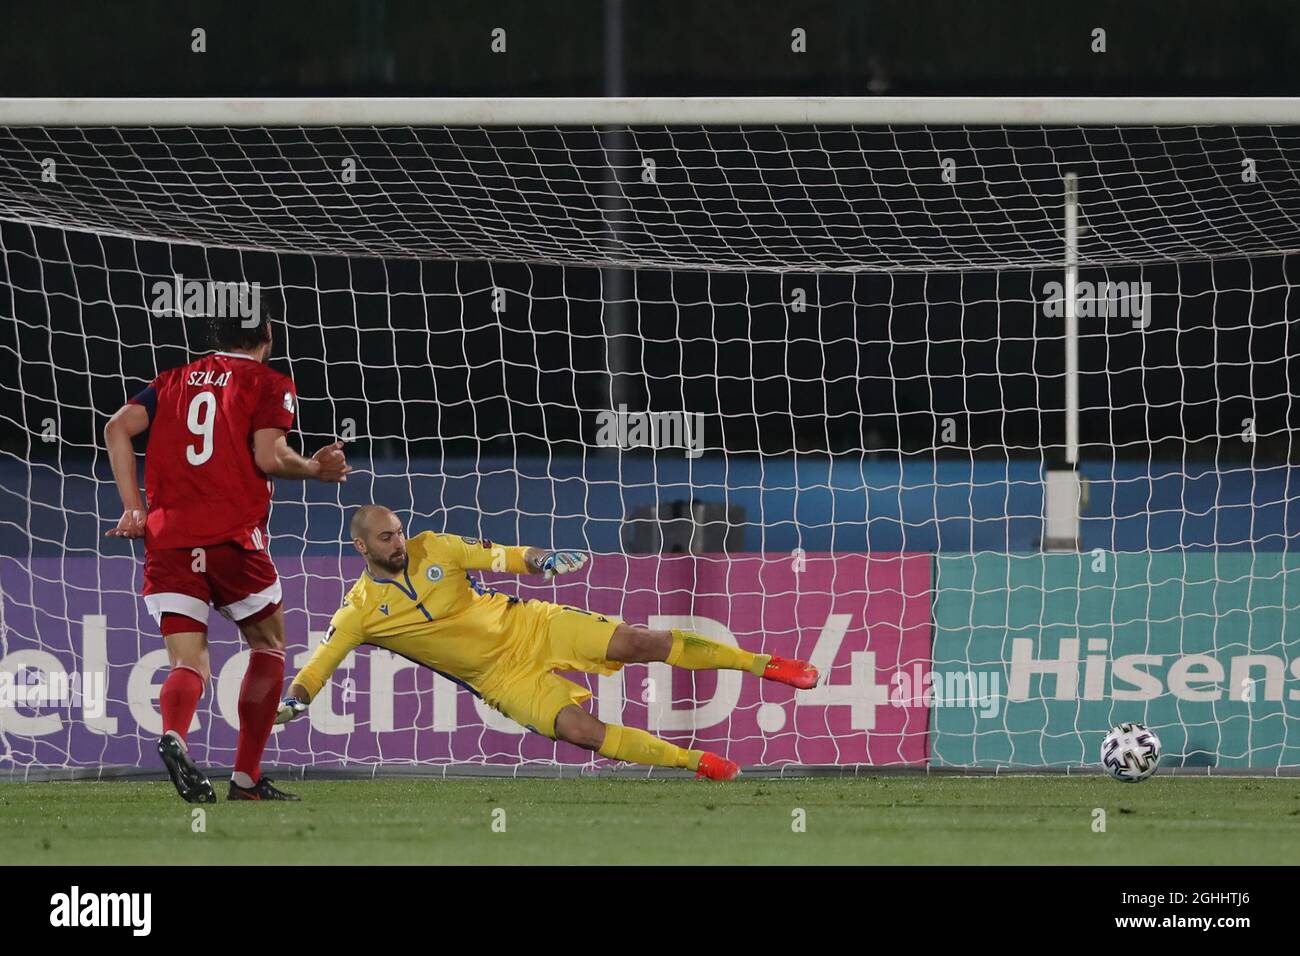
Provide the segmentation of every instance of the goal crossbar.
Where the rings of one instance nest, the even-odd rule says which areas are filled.
[[[1300,98],[1290,97],[669,97],[576,97],[434,98],[430,97],[224,98],[0,98],[0,126],[240,126],[261,127],[340,126],[725,125],[1300,125]]]

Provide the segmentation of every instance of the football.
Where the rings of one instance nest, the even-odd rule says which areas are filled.
[[[1101,754],[1103,764],[1110,775],[1121,782],[1130,783],[1139,782],[1148,778],[1156,771],[1161,751],[1158,736],[1144,725],[1139,723],[1127,722],[1114,727],[1103,740]]]

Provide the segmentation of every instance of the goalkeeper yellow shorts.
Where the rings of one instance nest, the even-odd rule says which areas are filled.
[[[581,704],[593,696],[587,689],[558,675],[554,671],[577,671],[607,675],[616,673],[623,665],[606,659],[610,639],[621,622],[617,619],[571,607],[533,600],[515,607],[511,624],[516,630],[515,650],[496,665],[480,684],[485,701],[527,729],[555,739],[555,718],[563,708],[571,704]]]

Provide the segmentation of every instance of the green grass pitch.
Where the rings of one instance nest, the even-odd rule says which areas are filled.
[[[11,864],[386,864],[1282,864],[1300,858],[1300,786],[1288,779],[1158,777],[1138,785],[1121,785],[1099,775],[971,777],[880,776],[851,779],[749,779],[730,784],[626,778],[308,781],[284,785],[304,798],[297,804],[220,803],[206,806],[206,832],[194,832],[193,806],[181,802],[168,783],[117,782],[0,783],[0,858]],[[1105,809],[1105,833],[1094,832],[1094,808]],[[797,808],[804,811],[805,832],[793,832]]]

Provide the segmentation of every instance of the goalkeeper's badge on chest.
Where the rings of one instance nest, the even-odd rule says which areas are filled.
[[[444,570],[440,565],[434,564],[429,567],[426,572],[426,576],[430,582],[436,583],[442,580],[444,576]]]

